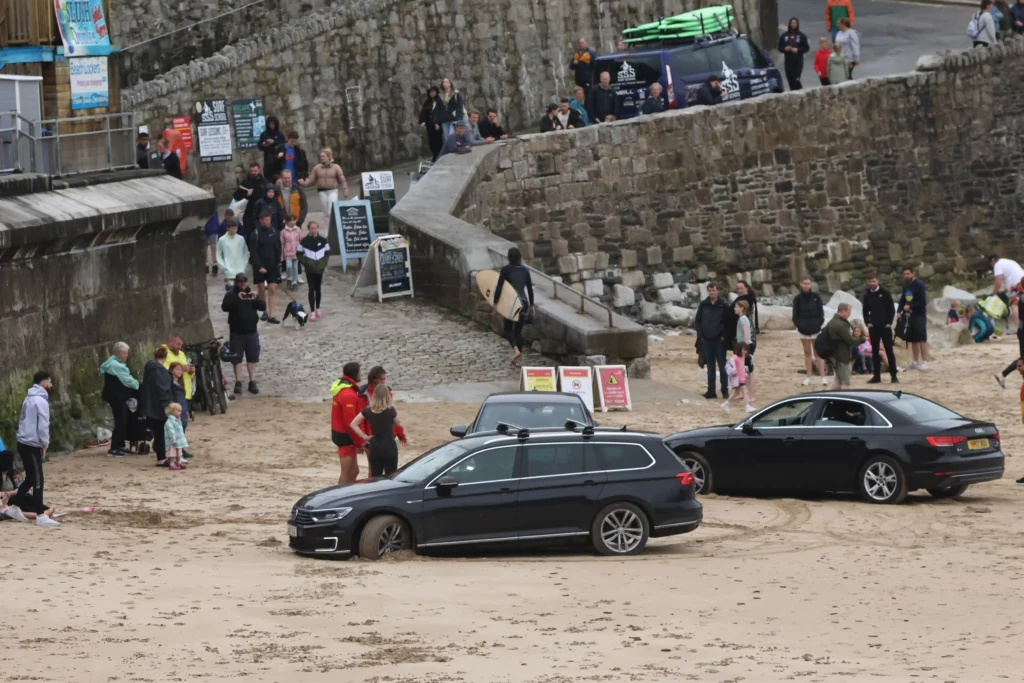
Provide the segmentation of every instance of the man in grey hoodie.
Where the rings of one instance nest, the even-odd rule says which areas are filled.
[[[10,503],[25,512],[37,513],[37,524],[41,526],[59,526],[58,522],[49,517],[43,497],[44,483],[42,465],[50,440],[50,414],[48,398],[48,392],[52,387],[52,378],[44,370],[35,374],[32,387],[28,389],[27,394],[22,406],[17,433],[17,448],[25,468],[25,477],[16,494],[11,498]]]

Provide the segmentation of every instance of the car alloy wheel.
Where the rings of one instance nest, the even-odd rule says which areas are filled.
[[[888,456],[879,455],[869,459],[861,470],[859,486],[861,494],[868,502],[879,504],[901,503],[907,494],[907,488],[904,476],[897,461]]]
[[[631,555],[642,551],[648,539],[649,529],[646,515],[634,504],[618,501],[607,506],[598,513],[591,528],[591,540],[598,552],[605,555]]]
[[[390,524],[384,528],[379,537],[378,542],[378,556],[404,549],[406,547],[404,525],[400,522],[396,522]]]
[[[683,463],[692,472],[694,479],[694,489],[697,494],[706,494],[711,493],[711,469],[704,456],[692,451],[684,451],[678,455]]]

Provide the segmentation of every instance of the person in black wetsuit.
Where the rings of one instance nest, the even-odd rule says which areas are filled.
[[[396,409],[393,404],[391,393],[387,386],[381,383],[374,388],[369,404],[351,422],[350,427],[367,445],[367,453],[370,472],[373,477],[392,475],[397,470],[399,455],[395,437],[396,427],[401,428]],[[367,435],[359,426],[365,421],[370,424],[371,435]],[[405,446],[406,442],[403,431],[400,439]]]
[[[507,280],[516,291],[523,305],[516,321],[505,319],[504,324],[504,332],[513,350],[513,354],[510,364],[513,368],[518,367],[518,362],[522,354],[523,344],[522,330],[524,325],[531,320],[535,312],[534,303],[534,294],[531,276],[528,268],[522,264],[522,258],[520,249],[513,247],[508,250],[508,264],[501,269],[494,295],[494,304],[498,302],[504,284]]]

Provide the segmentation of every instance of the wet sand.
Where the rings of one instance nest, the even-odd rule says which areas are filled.
[[[929,372],[906,373],[901,387],[999,425],[1008,459],[1006,479],[973,487],[963,501],[938,501],[919,491],[902,506],[871,506],[847,495],[786,498],[705,497],[705,523],[695,534],[652,541],[646,554],[625,560],[603,559],[583,549],[423,558],[406,553],[384,562],[307,560],[288,551],[285,518],[299,496],[337,481],[337,461],[329,436],[329,404],[245,397],[224,418],[199,415],[189,433],[196,464],[181,474],[156,468],[152,456],[116,460],[94,450],[59,458],[46,466],[47,499],[63,510],[95,505],[97,513],[73,513],[54,531],[6,522],[0,525],[8,550],[0,564],[8,628],[1,659],[5,679],[89,683],[122,681],[379,682],[772,681],[1017,681],[1024,641],[1021,490],[1012,480],[1024,474],[1017,376],[1001,391],[990,376],[1016,353],[1015,339],[976,347],[937,351]],[[634,393],[635,412],[598,415],[600,422],[668,432],[726,421],[717,403],[692,398],[704,389],[689,335],[652,342],[652,363],[659,390]],[[759,405],[801,391],[796,337],[778,332],[759,340]],[[425,402],[398,405],[411,442],[403,461],[447,439],[447,426],[472,420],[476,404]]]

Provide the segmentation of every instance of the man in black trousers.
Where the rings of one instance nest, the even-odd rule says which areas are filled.
[[[897,372],[897,365],[893,347],[893,335],[892,324],[895,312],[895,304],[890,292],[880,286],[877,274],[869,273],[867,280],[868,287],[862,298],[864,319],[868,327],[870,343],[872,347],[873,377],[868,384],[880,384],[881,363],[880,354],[883,342],[890,369],[891,383],[898,383]]]

